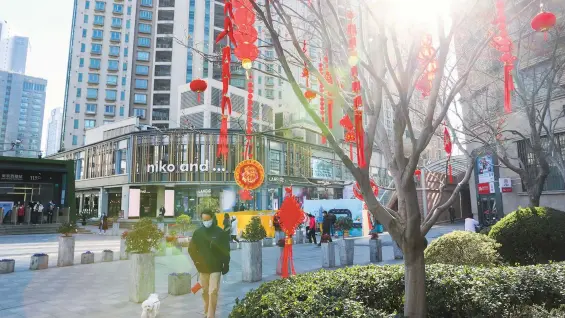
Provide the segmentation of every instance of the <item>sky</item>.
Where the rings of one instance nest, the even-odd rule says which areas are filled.
[[[29,37],[31,49],[28,53],[26,75],[44,78],[48,81],[42,139],[42,151],[46,148],[47,129],[50,112],[53,108],[63,107],[67,66],[68,53],[74,0],[0,0],[0,18],[8,22],[15,32],[20,35]]]

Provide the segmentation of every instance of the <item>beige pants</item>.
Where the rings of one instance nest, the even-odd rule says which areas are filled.
[[[206,318],[215,318],[215,315],[221,278],[221,272],[216,272],[214,273],[200,273],[199,281],[202,288],[204,304],[204,310]]]

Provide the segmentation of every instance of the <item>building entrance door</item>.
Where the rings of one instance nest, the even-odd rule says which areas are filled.
[[[495,224],[499,218],[498,213],[498,208],[496,202],[496,197],[495,194],[487,196],[481,196],[479,204],[479,220],[482,225],[489,226]]]

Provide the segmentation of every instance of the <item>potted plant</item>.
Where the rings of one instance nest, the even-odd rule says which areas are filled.
[[[349,217],[342,217],[338,219],[336,223],[336,227],[340,230],[343,231],[343,236],[344,238],[349,237],[349,231],[353,226],[353,220]]]
[[[0,259],[0,274],[5,274],[14,272],[15,264],[15,260],[13,259]]]
[[[62,224],[58,229],[58,233],[63,234],[58,239],[58,251],[57,266],[60,267],[66,266],[70,266],[74,264],[75,243],[75,239],[72,235],[77,232],[77,227],[75,223],[68,222]]]
[[[81,264],[90,264],[94,263],[94,253],[93,253],[89,251],[84,252],[86,253],[81,254]]]
[[[325,268],[330,268],[335,267],[335,249],[334,244],[330,241],[332,237],[328,234],[323,234],[321,238],[322,258],[322,267]]]
[[[129,259],[129,256],[127,252],[126,251],[126,240],[128,235],[128,231],[124,231],[121,235],[120,244],[120,260],[125,260]]]
[[[188,232],[191,224],[192,224],[192,220],[190,216],[185,214],[182,214],[176,218],[176,224],[183,236],[189,236],[187,232]]]
[[[132,230],[128,232],[126,240],[126,252],[130,254],[131,261],[131,265],[129,273],[129,300],[135,302],[140,303],[147,299],[149,295],[155,291],[155,260],[152,251],[158,247],[163,237],[163,232],[158,229],[151,219],[147,218],[142,218],[134,225]]]
[[[242,278],[244,282],[251,282],[260,281],[262,278],[262,250],[261,241],[266,237],[266,233],[265,229],[261,223],[261,219],[257,216],[254,216],[244,230],[242,236],[243,239],[242,244]]]
[[[88,225],[87,224],[87,219],[89,215],[89,213],[83,210],[84,211],[79,212],[79,216],[81,221],[81,225],[84,226]]]

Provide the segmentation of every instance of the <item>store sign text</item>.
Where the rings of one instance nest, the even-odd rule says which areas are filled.
[[[207,159],[204,163],[198,164],[199,163],[183,164],[178,165],[164,163],[161,161],[155,164],[151,164],[147,165],[147,173],[171,173],[176,171],[185,172],[204,172],[209,171],[209,163]],[[223,169],[214,169],[216,171]]]

